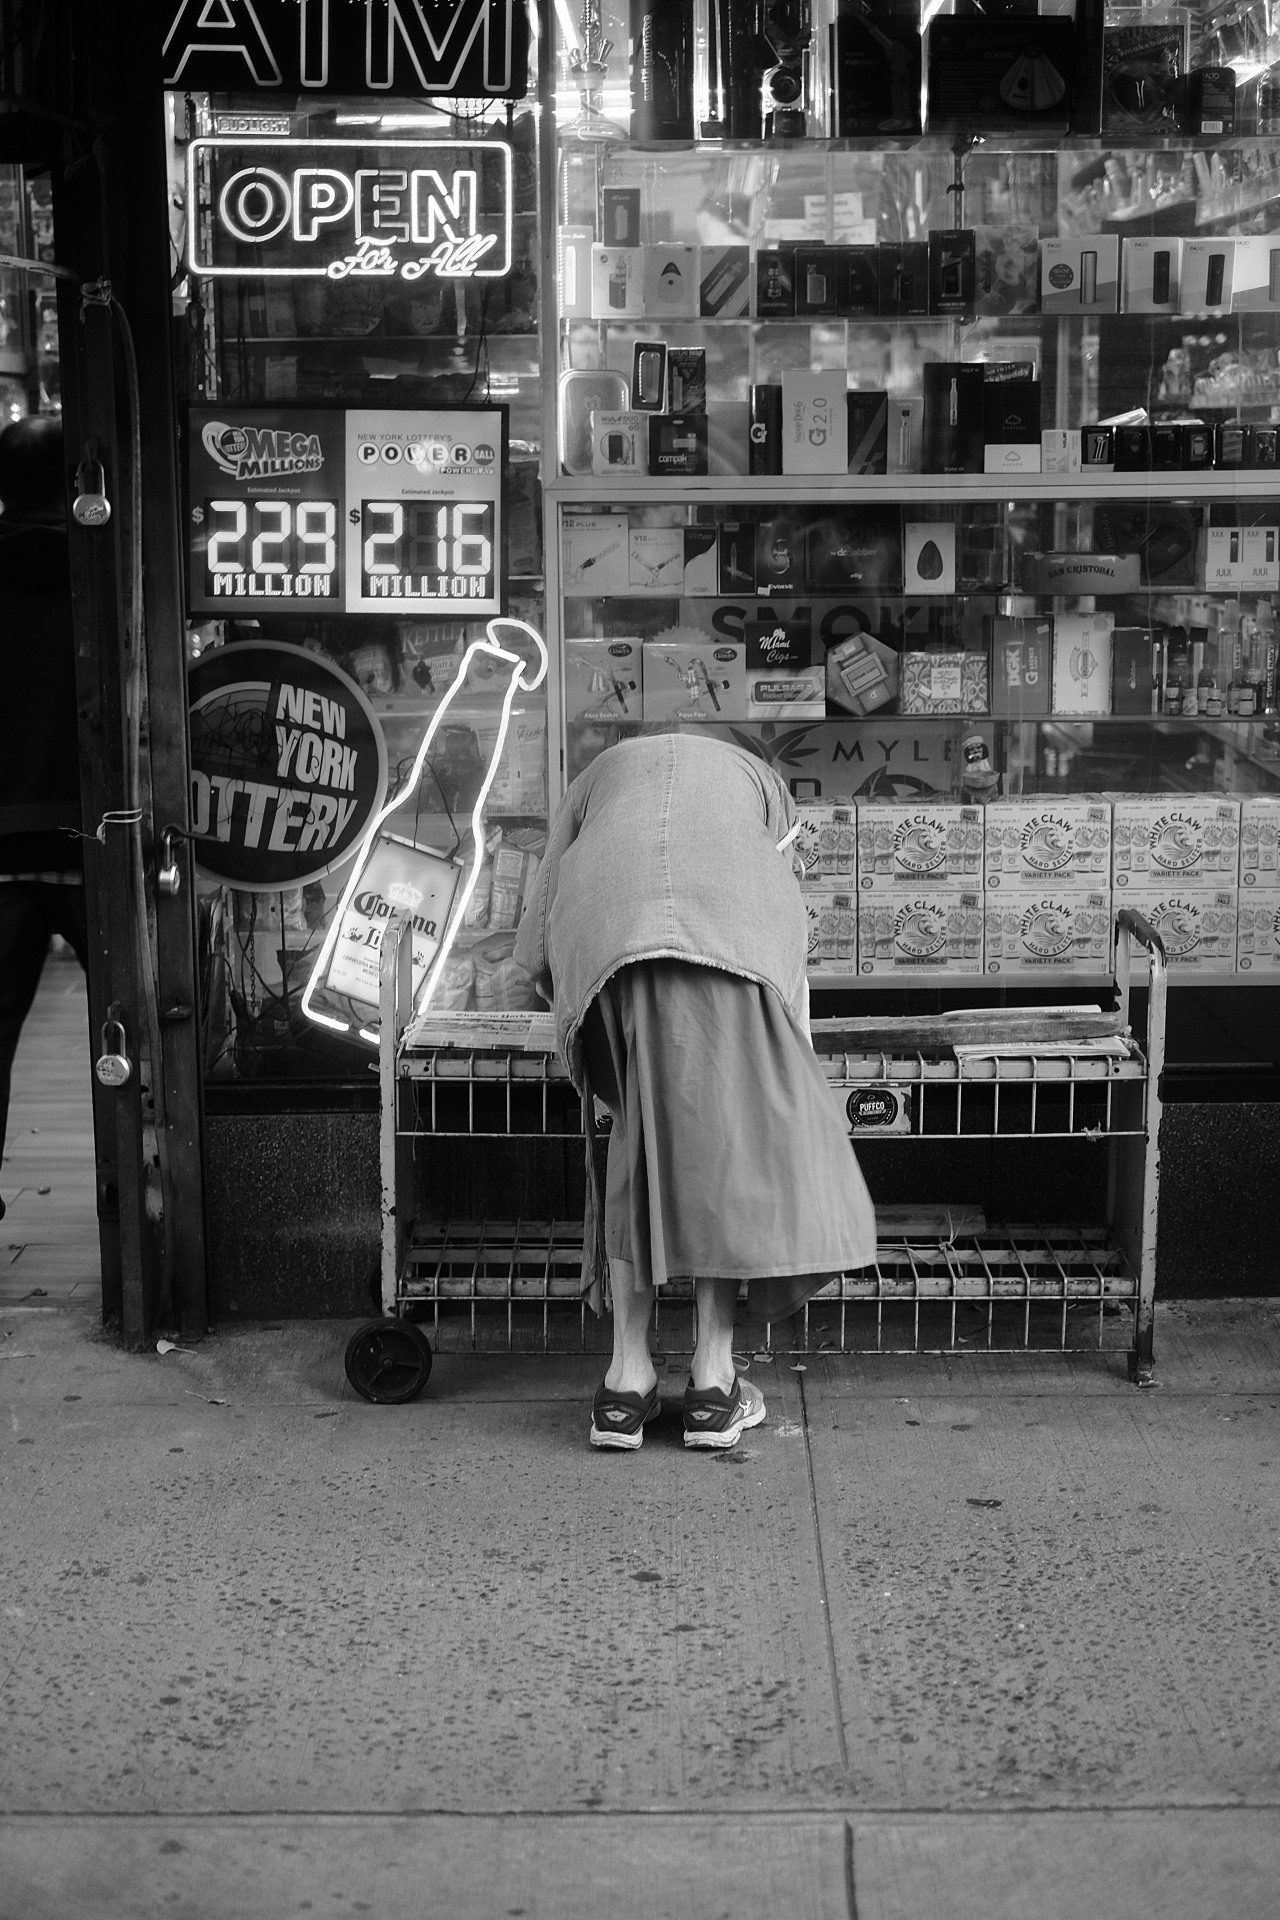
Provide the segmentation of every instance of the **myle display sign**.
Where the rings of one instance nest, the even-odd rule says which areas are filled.
[[[215,278],[354,278],[414,281],[421,279],[502,279],[512,271],[513,150],[505,141],[483,139],[472,142],[321,139],[300,141],[218,135],[194,140],[188,150],[188,206],[201,212],[191,223],[188,260],[193,274]]]
[[[163,45],[164,86],[221,93],[276,92],[329,95],[458,95],[472,98],[521,99],[528,92],[529,48],[526,0],[186,0],[184,0],[171,1],[160,17],[168,22]]]
[[[383,799],[387,774],[386,744],[376,715],[357,684],[324,656],[286,643],[259,641],[227,645],[205,654],[189,668],[188,689],[191,760],[191,808],[196,863],[205,874],[243,891],[272,892],[294,888],[322,877],[355,851]]]

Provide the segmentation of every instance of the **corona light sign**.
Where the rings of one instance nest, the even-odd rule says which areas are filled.
[[[361,95],[454,96],[511,100],[523,98],[528,90],[528,24],[525,0],[182,0],[170,4],[163,48],[164,86],[221,93],[270,92]]]
[[[399,279],[493,279],[508,276],[512,262],[512,149],[505,141],[483,140],[468,143],[332,140],[295,141],[209,137],[191,142],[188,158],[188,205],[203,209],[192,227],[189,265],[195,274],[212,277],[303,277]]]

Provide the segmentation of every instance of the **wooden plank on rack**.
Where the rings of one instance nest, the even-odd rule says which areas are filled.
[[[989,1011],[971,1010],[961,1015],[831,1018],[811,1022],[814,1049],[820,1054],[840,1053],[902,1053],[947,1051],[958,1045],[988,1045],[1009,1042],[1092,1040],[1126,1031],[1118,1013],[1087,1010],[993,1009]]]

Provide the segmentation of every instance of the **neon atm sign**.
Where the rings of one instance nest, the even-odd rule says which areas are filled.
[[[503,278],[511,271],[512,148],[504,141],[484,140],[469,143],[323,140],[289,142],[213,137],[193,141],[188,152],[188,205],[203,210],[193,223],[189,265],[195,274],[213,277],[388,277],[412,281],[431,274],[442,278]]]

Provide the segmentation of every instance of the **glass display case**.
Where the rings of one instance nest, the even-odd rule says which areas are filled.
[[[0,266],[0,427],[29,413],[61,411],[56,301],[52,278]],[[14,164],[0,164],[0,253],[15,259],[54,260],[52,202],[49,175]]]
[[[680,718],[737,741],[775,763],[803,808],[814,985],[946,984],[967,975],[1036,988],[1110,970],[1109,926],[1123,894],[1165,937],[1172,979],[1226,984],[1280,976],[1280,739],[1276,679],[1280,565],[1280,46],[1267,8],[1065,5],[921,8],[911,0],[590,0],[556,10],[555,168],[556,394],[547,396],[549,571],[558,621],[566,779],[642,720]]]

